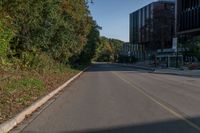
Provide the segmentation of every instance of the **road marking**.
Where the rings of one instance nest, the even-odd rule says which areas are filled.
[[[111,72],[114,74],[123,81],[129,85],[137,90],[151,100],[155,103],[159,105],[166,110],[175,116],[181,119],[186,122],[186,123],[200,132],[200,126],[199,126],[186,118],[185,117],[174,110],[170,108],[164,104],[160,102],[147,93],[140,87],[138,87],[134,85],[127,80],[125,79],[121,76],[115,72]]]

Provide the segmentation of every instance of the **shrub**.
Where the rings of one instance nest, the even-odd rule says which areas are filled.
[[[6,58],[6,57],[8,53],[9,47],[9,43],[13,36],[13,31],[0,20],[0,57],[2,58]]]

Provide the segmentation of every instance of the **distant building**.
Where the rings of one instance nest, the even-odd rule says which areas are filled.
[[[121,55],[126,56],[130,56],[131,54],[131,47],[130,43],[126,42],[127,43],[124,43],[122,48]]]
[[[174,36],[175,30],[174,31],[175,12],[175,5],[174,0],[159,0],[157,1],[152,3],[130,14],[130,43],[132,46],[132,51],[133,55],[140,60],[144,60],[148,58],[153,54],[159,49],[172,48],[172,41]]]
[[[200,0],[178,0],[176,1],[177,7],[177,30],[178,36],[185,35],[195,35],[200,34]]]

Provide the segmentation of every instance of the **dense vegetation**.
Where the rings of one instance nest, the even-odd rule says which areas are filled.
[[[122,50],[122,46],[124,42],[120,40],[114,39],[110,39],[105,37],[101,37],[100,40],[100,42],[98,46],[97,44],[96,54],[94,60],[101,62],[103,61],[104,62],[116,62],[118,60],[120,51]]]
[[[82,60],[81,64],[82,63],[89,63],[95,50],[96,46],[98,42],[99,33],[97,25],[90,15],[86,2],[82,0],[75,0],[77,1],[69,0],[28,0],[30,1],[22,0],[1,0],[0,5],[0,44],[0,53],[1,59],[0,63],[5,65],[5,63],[15,63],[10,61],[16,61],[16,59],[21,62],[24,67],[37,67],[39,64],[39,60],[42,60],[41,56],[48,56],[56,61],[60,63],[72,65],[76,62]],[[16,65],[21,63],[17,63]],[[92,54],[85,54],[90,53]]]

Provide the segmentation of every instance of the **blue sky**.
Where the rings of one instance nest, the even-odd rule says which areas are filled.
[[[128,40],[129,42],[129,14],[134,11],[154,1],[155,0],[93,0],[95,4],[91,4],[89,5],[91,13],[95,20],[97,21],[98,25],[102,27],[101,34],[101,36],[106,36],[106,37],[119,39],[127,42]]]

